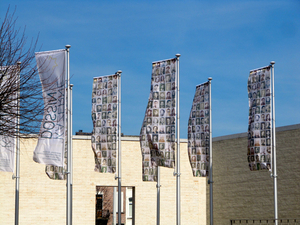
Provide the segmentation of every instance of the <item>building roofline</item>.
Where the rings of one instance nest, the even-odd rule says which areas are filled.
[[[213,142],[216,141],[226,140],[239,138],[243,138],[248,136],[247,132],[243,132],[245,133],[240,133],[222,136],[216,137],[213,138]],[[276,127],[276,132],[279,132],[291,130],[300,129],[300,124],[294,124],[296,125],[291,125],[279,127]],[[139,136],[137,135],[125,135],[121,137],[121,141],[139,141]],[[73,140],[91,140],[91,135],[73,135]],[[180,139],[181,144],[182,143],[186,143],[187,141],[187,139]]]
[[[230,140],[229,139],[243,138],[248,136],[248,133],[246,132],[242,133],[234,134],[229,135],[221,136],[213,138],[213,141]],[[294,124],[296,125],[291,125],[279,127],[276,127],[276,132],[279,132],[291,130],[300,129],[300,124]]]

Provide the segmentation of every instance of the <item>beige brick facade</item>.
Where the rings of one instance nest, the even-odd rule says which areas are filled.
[[[45,173],[45,166],[41,164],[35,163],[32,159],[34,149],[36,145],[36,139],[22,139],[21,144],[20,207],[20,225],[33,225],[37,224],[50,225],[62,225],[66,224],[66,181],[52,180],[47,177]],[[73,225],[95,225],[95,204],[96,186],[118,186],[114,174],[103,174],[94,172],[94,157],[91,148],[90,136],[73,136]],[[156,225],[156,182],[142,182],[142,159],[138,137],[122,137],[122,186],[127,186],[134,187],[135,191],[135,224],[144,225]],[[190,167],[187,152],[187,145],[186,141],[182,141],[181,146],[181,219],[189,224],[193,224],[206,225],[206,178],[194,178]],[[174,224],[176,220],[176,179],[173,175],[173,169],[167,168],[161,168],[161,225]],[[15,181],[11,179],[13,173],[8,173],[0,172],[0,199],[1,203],[0,208],[0,224],[14,224]]]
[[[231,135],[213,139],[213,158],[214,194],[214,224],[219,225],[229,225],[231,219],[270,219],[274,218],[274,207],[273,180],[270,176],[270,172],[266,171],[250,171],[248,167],[247,158],[247,133]],[[278,190],[278,206],[279,218],[300,218],[300,125],[295,125],[291,126],[276,128],[277,158]]]
[[[273,181],[270,177],[270,173],[265,171],[256,171],[252,172],[248,169],[247,156],[247,138],[246,133],[213,138],[214,215],[214,225],[229,225],[231,219],[256,219],[273,218],[274,213],[273,202]],[[22,139],[21,144],[20,212],[20,225],[33,225],[37,224],[50,225],[66,225],[66,181],[51,180],[45,175],[45,165],[35,163],[32,159],[33,151],[36,145],[36,139]],[[94,172],[94,160],[89,136],[73,136],[73,225],[95,225],[95,203],[96,186],[118,186],[113,174],[102,174]],[[277,128],[278,199],[279,218],[300,218],[300,125]],[[135,194],[135,225],[156,225],[156,182],[142,182],[142,160],[138,137],[127,137],[122,137],[122,186],[133,187]],[[181,141],[181,224],[204,225],[209,223],[209,188],[206,178],[193,178],[188,158],[186,140]],[[176,179],[173,175],[173,169],[161,168],[161,225],[176,224]],[[0,172],[0,225],[14,224],[15,182],[12,178],[12,173]]]

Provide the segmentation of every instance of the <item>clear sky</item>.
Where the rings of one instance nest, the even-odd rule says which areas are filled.
[[[271,61],[275,61],[275,88],[276,126],[290,125],[299,123],[300,101],[300,0],[206,1],[158,1],[154,0],[150,1],[60,0],[0,0],[0,16],[2,21],[9,3],[12,10],[17,6],[16,15],[18,19],[17,27],[26,27],[26,34],[30,39],[39,36],[40,51],[61,49],[70,43],[70,71],[73,88],[73,132],[80,130],[92,132],[91,107],[91,98],[93,77],[113,74],[118,70],[122,70],[122,132],[126,135],[139,135],[150,92],[151,72],[151,62],[174,57],[176,53],[180,53],[180,138],[187,138],[187,125],[196,85],[207,81],[207,77],[212,77],[212,127],[213,137],[246,132],[248,125],[248,111],[247,82],[249,70],[268,65]]]

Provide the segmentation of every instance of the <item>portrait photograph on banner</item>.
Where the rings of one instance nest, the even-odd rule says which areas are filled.
[[[94,153],[95,161],[95,171],[103,173],[116,173],[116,164],[118,147],[117,146],[118,124],[118,93],[119,75],[115,75],[103,76],[94,78],[93,82],[92,101],[92,111],[93,131],[91,139],[92,148]]]
[[[272,115],[271,106],[271,85],[270,66],[261,69],[255,70],[250,71],[248,82],[249,117],[248,122],[248,149],[247,153],[249,168],[251,171],[264,170],[271,170],[272,152],[272,147],[271,143],[272,139],[272,126],[271,119]]]
[[[175,164],[175,157],[174,152],[175,152],[176,108],[176,58],[154,62],[152,64],[151,88],[143,123],[140,133],[140,144],[142,156],[143,181],[157,181],[157,166],[174,168]]]
[[[193,101],[188,123],[188,153],[191,167],[193,172],[193,176],[198,177],[205,177],[209,175],[209,159],[210,155],[209,151],[210,139],[210,120],[209,115],[210,106],[209,95],[210,97],[209,88],[209,82],[204,83],[196,86],[196,90]]]

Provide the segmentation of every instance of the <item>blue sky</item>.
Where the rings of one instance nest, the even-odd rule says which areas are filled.
[[[1,0],[0,7],[1,22],[9,4],[13,10],[17,5],[16,15],[18,19],[17,26],[22,27],[26,26],[26,34],[30,39],[39,35],[39,46],[41,51],[61,49],[67,44],[71,44],[70,55],[70,70],[73,87],[73,133],[80,129],[86,132],[92,132],[91,107],[91,97],[93,77],[112,74],[122,69],[122,132],[126,135],[139,135],[149,95],[151,74],[151,62],[174,57],[176,53],[180,53],[180,138],[187,138],[187,124],[196,85],[207,81],[207,77],[212,77],[212,116],[214,137],[238,133],[247,132],[248,116],[247,81],[249,70],[268,65],[271,61],[275,60],[275,87],[276,127],[299,123],[300,97],[300,0],[230,1],[96,1],[18,0]]]

